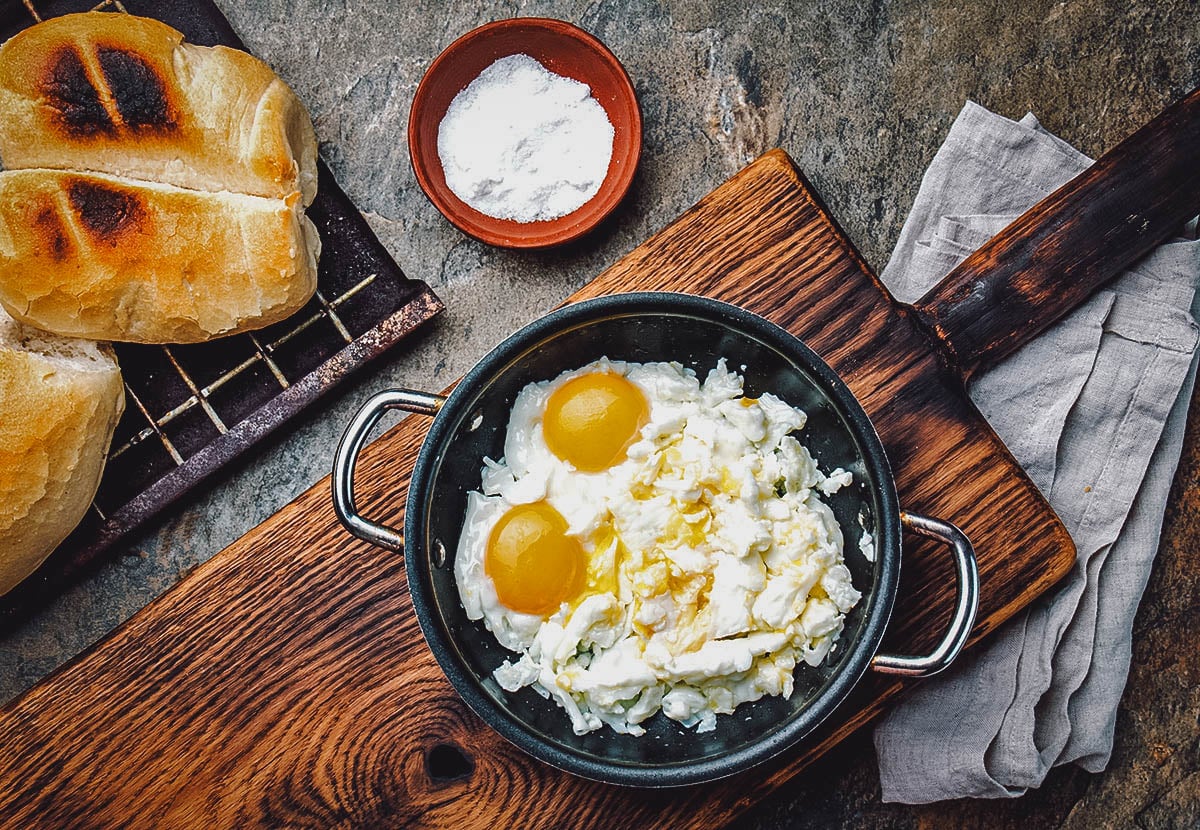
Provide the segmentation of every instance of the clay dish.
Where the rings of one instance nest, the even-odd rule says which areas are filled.
[[[642,131],[641,113],[631,81],[617,58],[595,37],[564,21],[540,18],[517,18],[488,23],[458,38],[433,61],[417,88],[409,115],[408,140],[410,159],[418,182],[429,199],[448,220],[465,233],[485,243],[508,248],[543,248],[574,240],[589,231],[610,214],[628,191],[640,156]],[[593,97],[603,106],[614,129],[614,148],[607,174],[597,194],[574,212],[554,220],[523,223],[490,217],[470,207],[448,188],[437,150],[438,127],[454,97],[492,63],[506,56],[523,53],[535,59],[552,72],[588,84]]]

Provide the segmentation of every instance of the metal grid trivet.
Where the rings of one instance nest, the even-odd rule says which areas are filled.
[[[443,308],[441,302],[423,282],[405,278],[321,162],[317,197],[307,212],[323,239],[316,294],[300,312],[266,329],[200,344],[163,346],[114,344],[125,380],[127,407],[115,433],[103,481],[88,517],[33,578],[0,601],[0,617],[13,623],[66,583],[107,548],[308,405],[341,378]],[[114,10],[156,17],[182,31],[190,42],[243,47],[222,15],[208,0],[156,3],[151,0],[106,0],[94,6],[69,0],[22,1],[24,21],[14,21],[0,3],[0,41],[42,17],[86,10]]]

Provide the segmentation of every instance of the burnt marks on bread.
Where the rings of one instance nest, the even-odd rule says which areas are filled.
[[[69,249],[69,243],[66,230],[63,225],[58,211],[48,205],[44,205],[35,214],[33,224],[36,236],[43,242],[53,261],[60,262],[66,259]]]
[[[64,45],[48,60],[38,91],[55,114],[57,124],[66,136],[79,140],[101,137],[112,138],[125,134],[166,134],[176,130],[178,122],[170,99],[167,82],[151,63],[134,51],[122,46],[97,44],[92,55],[82,52],[79,45]]]
[[[101,98],[100,93],[92,83],[80,54],[72,46],[64,46],[49,60],[40,90],[50,107],[56,111],[59,124],[68,135],[77,138],[88,138],[98,135],[115,135],[116,126]]]
[[[88,179],[70,179],[65,186],[68,200],[81,228],[97,243],[116,244],[124,234],[135,231],[147,221],[146,212],[139,198],[132,193]]]
[[[168,98],[166,82],[150,64],[137,54],[125,48],[100,45],[96,50],[99,65],[113,102],[125,126],[135,132],[149,131],[158,132],[169,132],[175,129],[176,123]]]

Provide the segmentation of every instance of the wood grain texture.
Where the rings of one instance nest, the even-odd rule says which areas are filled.
[[[400,555],[369,547],[345,534],[333,516],[327,478],[221,553],[84,655],[0,711],[0,825],[26,827],[413,827],[707,827],[727,821],[787,781],[830,746],[874,717],[906,684],[870,675],[816,735],[771,763],[714,784],[666,791],[624,789],[574,778],[532,760],[494,734],[459,701],[426,648],[412,613]],[[744,305],[797,333],[838,370],[873,418],[895,469],[902,506],[957,522],[978,546],[983,598],[975,638],[985,635],[1061,577],[1074,560],[1066,530],[975,409],[909,309],[891,299],[817,201],[787,157],[777,150],[760,159],[587,286],[572,299],[643,288],[685,290]],[[900,595],[885,649],[915,653],[930,648],[950,615],[954,594],[951,564],[942,548],[909,539],[905,550]],[[427,422],[410,417],[367,448],[358,467],[363,512],[389,524],[401,523],[407,479]]]
[[[1169,238],[1200,210],[1200,87],[1114,147],[1089,168],[1050,194],[967,258],[914,305],[918,316],[942,339],[958,368],[968,376],[1008,355],[1091,296],[1094,290]]]

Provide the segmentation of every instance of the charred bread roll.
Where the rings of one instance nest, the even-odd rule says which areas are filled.
[[[247,53],[221,46],[207,47],[184,43],[182,33],[156,20],[109,12],[87,12],[48,19],[13,36],[0,49],[0,159],[6,169],[45,168],[96,171],[201,190],[237,192],[271,198],[285,198],[298,191],[306,207],[317,190],[316,139],[309,114],[290,88],[265,64]]]
[[[108,346],[46,334],[21,325],[0,311],[0,595],[5,594],[34,570],[83,518],[96,492],[113,432],[124,407],[124,391],[115,356]]]
[[[303,212],[316,190],[316,143],[309,115],[290,89],[263,63],[239,50],[183,44],[181,33],[157,21],[118,13],[90,12],[50,19],[25,30],[0,46],[0,155],[7,170],[0,172],[0,302],[17,320],[66,336],[148,343],[196,342],[270,325],[298,310],[315,292],[319,237]]]
[[[35,169],[0,172],[0,303],[19,321],[65,336],[146,343],[188,343],[269,325],[299,309],[315,291],[320,237],[301,209],[299,192],[281,200],[228,192],[211,193],[95,173]]]

